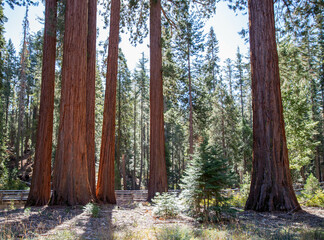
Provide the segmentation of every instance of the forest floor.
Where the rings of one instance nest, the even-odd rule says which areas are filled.
[[[306,208],[302,211],[290,214],[278,212],[279,213],[259,213],[251,211],[238,211],[233,215],[225,214],[221,222],[216,224],[202,224],[189,217],[181,215],[174,219],[167,219],[157,218],[152,214],[153,207],[146,203],[136,203],[120,204],[116,206],[104,205],[100,206],[98,217],[93,217],[81,207],[42,207],[22,208],[10,206],[11,210],[7,209],[0,210],[0,239],[111,239],[232,239],[305,239],[309,240],[314,239],[324,239],[324,209],[316,208]]]

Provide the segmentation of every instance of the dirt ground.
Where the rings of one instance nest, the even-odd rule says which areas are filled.
[[[116,206],[104,205],[100,206],[99,217],[93,217],[84,211],[83,207],[44,207],[20,208],[9,210],[0,210],[0,239],[10,239],[10,237],[16,239],[136,239],[128,236],[134,236],[135,231],[141,233],[141,236],[145,235],[143,239],[155,239],[154,234],[159,228],[163,228],[175,226],[179,227],[202,228],[207,227],[186,216],[180,216],[175,219],[166,219],[156,218],[152,212],[152,207],[145,203],[124,203]],[[324,230],[324,209],[314,208],[305,208],[300,212],[290,214],[278,212],[279,213],[259,213],[251,211],[239,211],[233,216],[224,216],[225,221],[216,225],[208,225],[208,227],[223,228],[231,225],[235,228],[248,229],[251,235],[261,233],[261,235],[267,232],[273,232],[284,229],[298,229],[303,228],[319,230]]]

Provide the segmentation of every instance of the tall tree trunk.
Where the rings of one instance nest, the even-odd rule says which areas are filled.
[[[32,137],[32,144],[33,148],[36,148],[37,134],[38,123],[37,119],[39,118],[38,106],[36,105],[34,105],[33,110],[33,123],[32,130],[33,128]]]
[[[26,71],[27,39],[27,33],[29,24],[28,21],[28,7],[26,7],[26,11],[24,21],[23,45],[21,56],[21,63],[20,80],[19,103],[19,107],[18,128],[17,138],[16,151],[16,167],[18,167],[19,163],[18,164],[19,156],[23,157],[23,149],[24,129],[23,127],[25,110],[25,105],[26,81]],[[21,161],[21,168],[22,166],[22,159]]]
[[[137,88],[136,90],[136,85],[135,83],[134,90],[134,122],[133,129],[134,133],[133,138],[133,149],[134,153],[133,162],[133,173],[132,184],[133,190],[136,190],[136,162],[137,152],[136,141],[136,137],[137,119],[137,103],[136,99],[137,93],[136,94]]]
[[[25,131],[24,148],[24,152],[25,154],[28,149],[28,144],[30,137],[30,121],[29,116],[30,118],[31,114],[28,114],[28,108],[30,113],[30,101],[28,91],[27,89],[26,99],[26,103],[25,117]]]
[[[188,41],[188,57],[187,62],[188,66],[188,70],[189,88],[189,149],[190,159],[192,159],[193,151],[194,153],[193,144],[193,113],[192,96],[192,81],[191,77],[190,60],[190,45]]]
[[[95,181],[95,91],[96,69],[96,24],[97,4],[97,0],[88,0],[88,24],[87,47],[87,72],[86,95],[86,105],[87,119],[86,117],[87,125],[87,151],[88,173],[90,188],[94,196],[96,188]]]
[[[148,188],[149,181],[149,177],[150,161],[150,144],[149,146],[150,140],[150,130],[149,123],[147,120],[146,127],[146,149],[145,147],[147,160],[146,163],[147,163],[146,176],[146,182]]]
[[[253,165],[252,178],[249,196],[244,209],[260,211],[283,211],[296,210],[301,209],[299,205],[292,186],[292,182],[289,167],[288,154],[286,142],[280,86],[278,59],[275,36],[274,9],[273,0],[249,0],[250,42],[251,55],[253,110]]]
[[[174,178],[175,180],[175,175],[174,158],[174,141],[175,143],[174,134],[175,134],[174,131],[172,133],[172,125],[170,130],[171,134],[171,137],[172,135],[170,144],[171,158],[171,185],[173,190],[175,185]]]
[[[57,6],[57,0],[47,0],[45,8],[45,22],[44,37],[43,54],[42,77],[40,103],[39,118],[38,122],[36,143],[35,156],[31,186],[26,204],[26,206],[42,206],[47,204],[50,200],[51,184],[51,168],[52,146],[53,124],[54,98],[55,72],[56,42],[56,28]]]
[[[117,119],[118,125],[117,135],[116,154],[116,158],[115,160],[116,164],[115,175],[115,179],[119,181],[115,183],[115,187],[118,189],[121,189],[121,170],[120,166],[121,148],[120,150],[122,134],[121,127],[122,122],[121,119],[121,74],[118,74],[118,115]]]
[[[98,181],[96,193],[98,200],[99,200],[105,203],[116,204],[115,189],[114,163],[115,159],[115,126],[116,104],[116,91],[117,83],[118,61],[119,26],[120,14],[120,0],[112,0],[111,5],[110,27],[109,42],[108,61],[107,65],[106,88],[104,110],[102,137]]]
[[[226,142],[225,137],[226,133],[225,128],[225,115],[224,110],[225,106],[224,101],[224,92],[225,91],[221,90],[221,120],[222,136],[222,143],[223,153],[223,157],[225,158],[227,157],[226,150]]]
[[[88,0],[66,0],[64,44],[63,51],[62,78],[60,112],[60,122],[58,143],[54,168],[53,187],[53,193],[51,201],[51,205],[83,205],[89,202],[93,199],[89,183],[87,163],[86,104],[87,51],[88,13]]]
[[[148,191],[148,202],[154,197],[156,192],[163,192],[167,191],[167,178],[165,156],[165,143],[164,128],[163,105],[163,91],[162,68],[162,57],[161,34],[161,4],[160,0],[150,0],[150,173]]]
[[[126,157],[124,153],[122,156],[122,165],[123,181],[123,189],[126,190],[127,190],[127,186],[126,171]]]
[[[144,119],[144,115],[143,117],[144,111],[143,112],[144,104],[144,97],[143,90],[144,84],[142,84],[141,103],[141,108],[140,113],[141,111],[140,126],[141,131],[140,138],[140,147],[141,151],[140,160],[140,167],[139,184],[139,191],[141,188],[142,180],[143,170],[144,152],[144,144],[145,136],[144,132],[145,130],[143,125]]]

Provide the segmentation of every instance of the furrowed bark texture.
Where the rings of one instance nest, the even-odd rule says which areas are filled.
[[[87,119],[86,117],[87,125],[87,151],[88,171],[88,176],[91,190],[94,196],[96,190],[95,175],[95,89],[96,67],[96,22],[97,4],[97,0],[89,0],[88,5],[88,25],[87,48],[87,73],[86,96],[86,105]]]
[[[165,143],[164,130],[163,107],[163,91],[162,68],[161,30],[161,4],[160,0],[151,0],[150,3],[150,175],[148,189],[148,202],[154,197],[156,192],[167,192],[167,179],[165,157]]]
[[[53,123],[54,97],[55,71],[56,43],[56,26],[57,4],[57,0],[46,0],[45,19],[44,40],[43,51],[42,80],[41,90],[40,105],[37,134],[35,156],[31,186],[26,204],[26,206],[41,206],[45,205],[49,202],[50,198],[51,187],[50,183],[51,179],[51,165],[52,145]]]
[[[287,211],[300,209],[293,189],[289,167],[288,155],[285,134],[282,103],[281,98],[278,59],[275,36],[275,30],[273,0],[249,0],[250,41],[251,57],[252,81],[253,127],[253,165],[252,178],[249,197],[246,204],[245,209],[249,210],[264,211]]]
[[[51,201],[51,205],[84,205],[93,199],[92,196],[88,176],[87,160],[86,121],[86,87],[87,65],[87,43],[88,21],[88,0],[66,0],[65,28],[62,73],[62,80],[60,110],[60,122],[58,143],[54,168],[53,189],[53,193]]]
[[[109,41],[108,60],[107,66],[106,87],[105,97],[104,112],[102,135],[98,181],[96,192],[97,199],[104,203],[116,204],[114,171],[115,151],[115,126],[116,104],[116,91],[117,83],[118,61],[119,26],[120,14],[120,0],[112,0],[111,6],[110,27]]]

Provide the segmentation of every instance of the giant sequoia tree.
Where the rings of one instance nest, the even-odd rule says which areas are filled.
[[[86,105],[87,119],[86,117],[87,125],[87,153],[88,171],[90,187],[92,192],[95,193],[96,186],[95,185],[95,91],[96,69],[96,24],[97,4],[97,0],[88,0],[88,26],[87,49],[87,76],[86,99]]]
[[[163,91],[162,68],[162,57],[161,34],[161,4],[160,0],[151,0],[150,3],[150,175],[148,189],[148,199],[149,201],[154,197],[156,192],[163,192],[167,191],[167,179],[165,157],[165,146],[163,108]]]
[[[118,70],[118,54],[119,32],[120,8],[120,0],[112,0],[111,5],[110,28],[108,57],[106,81],[106,88],[104,108],[104,112],[102,136],[98,181],[96,193],[98,200],[107,203],[115,204],[116,202],[114,183],[115,142],[115,127],[116,105],[117,74]]]
[[[288,154],[285,134],[282,103],[281,99],[278,57],[276,46],[273,0],[249,0],[250,43],[252,76],[253,132],[253,165],[252,178],[249,197],[244,208],[258,211],[295,210],[300,209],[293,189],[289,167]]]
[[[49,202],[51,188],[50,184],[51,176],[51,164],[52,146],[53,124],[54,96],[55,70],[56,42],[56,30],[57,0],[47,0],[45,8],[45,22],[44,37],[43,54],[42,77],[41,94],[39,116],[36,144],[35,156],[31,189],[30,190],[26,205],[29,206],[40,206],[45,205]]]
[[[62,79],[60,109],[60,123],[57,149],[54,168],[53,185],[53,192],[51,204],[56,205],[70,205],[85,204],[89,202],[92,198],[88,175],[87,161],[86,118],[86,87],[87,65],[87,43],[88,21],[88,0],[67,0],[65,12],[65,28],[63,54]]]

